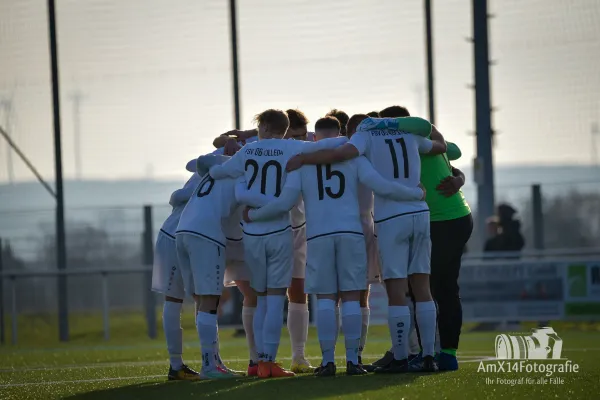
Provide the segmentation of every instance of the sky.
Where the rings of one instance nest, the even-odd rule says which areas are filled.
[[[79,124],[81,176],[86,179],[174,178],[186,176],[185,162],[211,150],[212,138],[234,127],[233,114],[228,0],[57,0],[57,15],[64,170],[66,179],[76,177],[75,128]],[[237,0],[242,128],[251,128],[252,116],[268,108],[301,108],[313,123],[335,106],[351,114],[367,112],[395,104],[406,105],[413,115],[427,117],[423,2],[413,0]],[[491,87],[495,135],[494,158],[495,165],[594,164],[591,128],[600,118],[600,0],[489,0],[490,19]],[[0,0],[0,122],[45,177],[52,181],[54,160],[46,0]],[[434,51],[437,124],[448,140],[458,143],[464,154],[458,165],[470,165],[475,154],[473,73],[471,3],[467,0],[434,1]],[[14,157],[11,163],[4,142],[0,144],[0,182],[34,179],[23,163]],[[600,154],[600,134],[595,143]]]

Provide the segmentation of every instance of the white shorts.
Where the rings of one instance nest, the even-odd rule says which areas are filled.
[[[292,278],[305,279],[305,273],[307,257],[306,225],[304,225],[297,229],[293,230],[294,253],[293,254],[294,261],[293,263]]]
[[[365,242],[363,236],[348,234],[319,237],[309,241],[306,274],[305,288],[307,294],[336,294],[340,291],[352,291],[367,290],[367,259]]]
[[[374,230],[374,224],[372,219],[369,215],[369,221],[361,220],[366,247],[367,255],[367,283],[370,284],[381,283],[381,277],[380,260],[377,239]]]
[[[377,237],[381,262],[382,280],[404,278],[417,273],[430,274],[431,247],[429,217],[429,212],[427,211],[397,217],[377,224]]]
[[[190,234],[179,234],[176,236],[177,246],[177,253],[185,290],[188,295],[222,295],[225,267],[225,249],[212,241]]]
[[[184,299],[185,295],[184,287],[182,277],[177,258],[176,240],[161,230],[158,234],[154,251],[154,259],[152,277],[152,290],[156,292],[161,293],[167,296],[179,299]]]
[[[275,289],[288,288],[291,284],[293,264],[293,235],[291,230],[287,230],[273,235],[261,236],[244,235],[244,245],[246,262],[250,271],[250,279],[251,287],[258,292],[265,292],[268,288]]]
[[[235,281],[250,281],[250,272],[245,262],[243,240],[235,241],[227,240],[226,247],[226,268],[224,278],[224,287],[232,287],[236,286]]]

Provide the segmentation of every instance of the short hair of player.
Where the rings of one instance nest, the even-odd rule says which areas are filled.
[[[341,130],[340,128],[340,133],[344,136],[346,136],[346,126],[348,122],[349,118],[348,114],[341,110],[337,109],[334,108],[327,113],[326,116],[333,117],[335,117],[340,122]]]
[[[289,119],[289,129],[297,129],[301,128],[306,127],[309,122],[308,118],[306,116],[303,112],[298,109],[287,109],[286,112]]]
[[[323,117],[315,122],[315,132],[317,135],[322,131],[330,131],[335,132],[339,135],[341,128],[340,122],[337,118],[333,117]]]
[[[382,118],[390,118],[407,117],[411,116],[407,108],[402,106],[394,105],[395,106],[391,106],[384,109],[379,112],[379,116]]]
[[[377,111],[372,111],[366,114],[366,115],[373,118],[379,118],[380,116],[379,112]]]
[[[350,137],[355,133],[358,126],[364,119],[369,118],[370,117],[366,114],[356,114],[351,117],[350,118],[347,125],[347,136]]]
[[[260,138],[266,138],[275,137],[277,138],[284,137],[290,125],[290,121],[285,111],[274,109],[269,109],[255,116],[254,119],[258,126],[258,133]]]

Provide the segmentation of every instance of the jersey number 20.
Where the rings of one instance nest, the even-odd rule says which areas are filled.
[[[275,197],[279,197],[281,190],[281,184],[283,171],[280,163],[274,160],[270,160],[262,166],[261,177],[261,192],[264,196],[266,193],[266,188],[267,174],[270,167],[274,167],[276,172],[276,182]],[[245,166],[245,170],[247,171],[249,167],[253,168],[252,175],[248,183],[248,189],[250,189],[254,183],[258,175],[259,169],[259,165],[257,161],[252,159],[247,159]]]
[[[394,170],[394,178],[399,178],[399,169],[397,157],[396,150],[394,143],[394,140],[390,139],[386,139],[385,141],[389,148],[392,159],[393,166]],[[409,178],[409,163],[406,145],[404,138],[400,138],[395,140],[395,142],[400,144],[402,152],[404,164],[404,178]]]
[[[334,199],[340,198],[344,193],[345,189],[345,177],[342,172],[331,169],[331,164],[325,164],[325,180],[329,181],[336,176],[339,181],[339,190],[335,193],[329,186],[324,188],[322,165],[317,165],[316,168],[317,172],[318,190],[319,200],[323,200],[325,193],[331,198]]]

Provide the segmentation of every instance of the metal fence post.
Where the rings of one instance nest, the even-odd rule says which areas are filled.
[[[148,272],[144,273],[144,284],[145,302],[146,316],[148,328],[148,335],[151,339],[155,339],[157,336],[156,321],[156,299],[154,294],[151,290],[152,278],[152,273],[150,269]],[[151,268],[153,264],[153,231],[152,210],[152,206],[148,205],[144,205],[144,223],[143,246],[143,265]]]
[[[110,303],[109,305],[108,279],[108,275],[105,271],[101,274],[102,284],[102,299],[103,317],[103,321],[104,339],[108,341],[110,337],[109,312]]]
[[[533,233],[534,247],[536,250],[540,250],[544,249],[544,239],[543,218],[542,197],[541,188],[540,184],[533,184],[532,187],[532,198],[533,220]]]
[[[13,345],[17,343],[17,322],[18,318],[17,311],[17,299],[16,282],[16,278],[14,275],[10,277],[11,289],[11,314],[12,334],[11,341]]]
[[[3,284],[4,282],[2,274],[3,268],[3,258],[4,250],[1,237],[0,240],[0,344],[5,344],[5,331],[4,308],[4,297]]]

